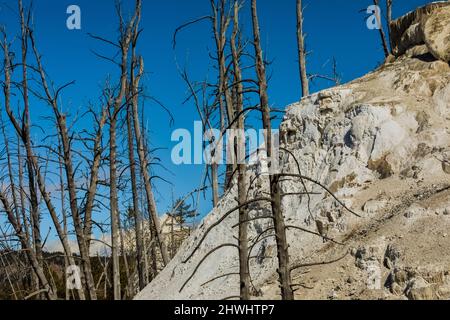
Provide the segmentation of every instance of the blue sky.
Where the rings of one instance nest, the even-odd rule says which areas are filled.
[[[145,84],[149,94],[161,100],[175,116],[175,125],[170,127],[169,118],[163,110],[155,105],[147,104],[145,113],[148,120],[152,147],[162,147],[168,149],[159,151],[158,155],[171,173],[156,168],[157,172],[173,183],[173,187],[161,182],[156,182],[159,211],[164,211],[170,203],[173,189],[175,196],[181,196],[196,187],[200,181],[202,166],[176,166],[171,163],[170,150],[174,144],[169,139],[174,128],[192,129],[194,120],[199,120],[193,104],[182,105],[187,93],[185,84],[180,77],[175,62],[175,55],[180,65],[186,65],[193,79],[202,80],[213,67],[208,57],[208,50],[213,50],[214,46],[210,33],[210,25],[205,21],[179,34],[176,53],[172,48],[172,36],[175,29],[181,24],[191,19],[209,14],[210,8],[209,0],[145,0],[143,5],[142,34],[139,51],[144,57],[148,74]],[[109,47],[89,38],[87,32],[116,40],[117,21],[113,0],[34,0],[35,33],[48,75],[57,84],[63,84],[75,79],[76,84],[64,92],[65,107],[74,110],[97,98],[107,74],[117,75],[118,70],[108,62],[100,60],[93,55],[91,49],[108,56],[113,52]],[[308,71],[312,73],[330,73],[331,58],[336,58],[342,81],[346,82],[363,75],[376,67],[383,59],[378,32],[367,28],[364,19],[365,15],[359,11],[372,4],[372,0],[304,0],[305,10],[305,27],[307,47],[311,53],[308,58]],[[272,62],[269,69],[271,75],[270,86],[270,102],[277,109],[299,100],[300,88],[297,66],[295,0],[259,0],[259,11],[263,43],[268,59]],[[17,32],[17,11],[15,1],[0,0],[0,24],[5,24],[10,32]],[[67,7],[73,4],[79,5],[82,15],[82,29],[71,31],[66,28]],[[394,0],[394,18],[431,1],[419,0]],[[51,130],[50,125],[41,118],[45,106],[33,108],[33,121]],[[246,6],[241,13],[245,31],[251,36],[249,24],[250,13],[247,0]],[[201,204],[202,213],[206,213],[211,206],[209,197]],[[311,86],[313,92],[330,85],[324,81]],[[124,0],[123,6],[131,8],[134,1]],[[89,126],[89,123],[80,122],[79,126]]]

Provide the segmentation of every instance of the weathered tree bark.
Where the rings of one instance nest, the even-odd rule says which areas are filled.
[[[388,57],[390,53],[388,44],[384,30],[381,16],[381,12],[379,12],[379,13],[376,18],[377,18],[379,26],[379,31],[383,49],[384,51],[385,57]],[[380,7],[379,2],[379,0],[373,0],[374,4],[379,7]]]
[[[84,234],[83,226],[79,211],[77,193],[77,188],[75,180],[75,174],[73,165],[72,154],[71,140],[67,126],[66,116],[60,112],[58,104],[58,98],[57,94],[53,95],[50,91],[42,64],[40,55],[37,49],[34,35],[30,31],[30,38],[37,64],[37,68],[40,76],[41,83],[46,95],[47,101],[52,108],[57,123],[58,135],[60,136],[63,150],[63,156],[69,199],[69,205],[73,221],[81,258],[83,272],[84,272],[88,292],[90,300],[96,300],[97,298],[92,272],[90,257],[89,247]],[[34,165],[38,178],[38,184],[54,223],[59,233],[64,237],[63,246],[68,249],[70,248],[67,239],[64,235],[58,220],[56,212],[49,195],[46,191],[45,180],[40,173],[39,166],[36,159],[34,159]]]
[[[167,218],[171,220],[170,225],[170,255],[171,259],[174,257],[176,248],[175,250],[175,248],[174,225],[174,219],[172,215],[168,215]]]
[[[28,94],[27,62],[28,40],[28,21],[25,20],[25,13],[21,0],[18,1],[21,30],[21,47],[22,69],[22,93],[24,105],[22,124],[17,121],[10,107],[11,83],[11,77],[10,72],[12,68],[7,40],[5,35],[2,45],[5,62],[4,66],[5,80],[4,86],[5,108],[9,118],[17,134],[25,146],[26,154],[26,163],[28,176],[30,207],[30,217],[31,233],[29,237],[23,233],[22,227],[19,221],[13,216],[7,218],[13,226],[16,232],[21,231],[18,235],[21,245],[27,247],[27,256],[32,266],[34,272],[48,299],[55,299],[56,295],[50,285],[44,273],[40,231],[40,223],[39,204],[35,180],[35,175],[33,167],[33,156],[30,135],[30,118]],[[5,211],[9,205],[6,198],[2,196],[4,200]]]
[[[220,198],[219,197],[219,190],[218,171],[218,164],[214,163],[212,163],[210,167],[211,169],[212,189],[213,201],[213,205],[215,208],[218,204]]]
[[[58,215],[55,207],[53,206],[51,198],[49,194],[46,189],[45,180],[42,176],[39,168],[39,164],[34,156],[34,162],[33,164],[36,171],[37,182],[47,208],[49,212],[56,230],[58,236],[63,246],[64,251],[70,265],[76,265],[72,252],[68,239],[67,234],[63,229],[59,221]],[[77,290],[79,296],[81,300],[85,300],[83,289]],[[90,269],[90,263],[89,265],[89,271]]]
[[[124,264],[126,279],[125,284],[126,282],[124,299],[127,298],[132,298],[135,291],[134,287],[134,283],[132,279],[131,278],[131,274],[129,266],[128,257],[125,247],[123,234],[123,230],[121,220],[119,215],[119,222],[118,226],[120,239],[120,250],[121,252],[120,257],[122,257],[122,260]]]
[[[388,34],[390,46],[391,48],[390,53],[392,53],[393,44],[392,43],[391,31],[392,15],[392,8],[393,0],[386,0],[387,16],[387,20]]]
[[[18,177],[20,201],[20,208],[22,221],[23,225],[22,225],[25,239],[29,249],[31,246],[31,234],[30,230],[29,219],[27,215],[26,207],[24,179],[24,172],[22,154],[22,148],[20,135],[16,131],[17,141],[17,153],[18,173]],[[30,276],[31,283],[37,283],[36,275],[33,271]],[[31,265],[27,255],[25,255],[27,262]]]
[[[92,215],[96,193],[97,193],[98,179],[98,174],[102,157],[102,149],[101,144],[103,132],[103,129],[106,123],[107,119],[108,110],[112,102],[108,101],[105,106],[102,107],[102,114],[98,124],[97,131],[95,137],[93,148],[93,160],[90,171],[90,179],[86,197],[86,203],[84,209],[84,230],[83,230],[86,240],[86,244],[89,249],[90,245],[92,231]]]
[[[237,159],[238,179],[238,197],[239,205],[244,204],[247,200],[247,174],[245,139],[245,118],[242,112],[244,103],[242,79],[242,73],[240,65],[240,56],[238,44],[240,34],[239,17],[240,6],[239,1],[235,0],[234,4],[233,27],[231,42],[230,40],[233,62],[236,103],[235,106],[237,114],[239,118],[237,124],[238,134],[234,148]],[[250,300],[250,273],[248,259],[248,207],[242,206],[239,210],[239,233],[238,237],[239,241],[239,263],[240,285],[240,296],[241,300]]]
[[[279,182],[279,176],[275,175],[271,179],[272,210],[275,230],[277,248],[278,262],[278,268],[277,272],[279,276],[281,287],[281,293],[283,300],[294,300],[294,296],[289,266],[289,260],[288,245],[286,235],[286,229],[284,216],[281,209],[281,192]]]
[[[6,134],[5,128],[5,124],[4,124],[2,115],[0,113],[0,124],[3,137],[4,145],[4,151],[6,155],[7,161],[7,165],[9,180],[10,187],[11,191],[11,195],[13,203],[15,216],[17,221],[21,221],[21,216],[19,212],[19,205],[16,192],[16,188],[15,181],[13,171],[12,158],[9,146],[9,140]]]
[[[65,208],[65,187],[63,175],[63,160],[61,156],[62,152],[62,147],[59,135],[58,136],[58,162],[59,172],[60,194],[60,199],[62,219],[63,220],[62,224],[63,232],[67,237],[68,231],[67,218]],[[68,260],[70,258],[65,254],[64,261],[64,282],[67,283],[67,274],[66,270],[67,270],[70,264]],[[66,284],[65,289],[65,300],[70,300],[70,292],[68,287]],[[84,300],[84,290],[83,292],[83,297],[80,296],[80,300]]]
[[[293,291],[291,287],[290,273],[285,271],[289,263],[288,247],[286,241],[286,231],[284,225],[284,218],[281,209],[281,199],[279,187],[279,177],[272,172],[272,163],[273,157],[278,157],[272,153],[272,137],[270,117],[270,110],[268,102],[267,85],[266,70],[261,47],[260,36],[260,31],[257,10],[257,0],[252,0],[251,5],[253,29],[255,54],[256,58],[256,71],[258,79],[258,83],[260,100],[260,105],[265,133],[266,145],[266,153],[269,160],[268,167],[270,173],[269,177],[271,198],[272,198],[272,212],[276,234],[276,238],[277,248],[279,280],[282,288],[282,300],[293,300]]]
[[[309,96],[309,80],[307,75],[306,64],[306,55],[305,42],[305,38],[303,30],[303,9],[302,0],[297,0],[297,37],[298,51],[299,67],[299,71],[302,89],[302,97]]]
[[[147,207],[149,211],[152,222],[150,227],[154,230],[154,234],[161,252],[164,266],[169,262],[169,257],[166,246],[161,236],[160,227],[160,223],[152,188],[151,179],[149,172],[149,166],[144,141],[139,120],[138,104],[139,98],[139,85],[140,79],[144,71],[144,61],[141,56],[137,65],[139,66],[139,72],[134,78],[134,83],[130,83],[132,99],[132,112],[135,138],[139,160],[140,170],[143,179],[145,190],[145,194],[147,202]],[[136,41],[139,33],[139,26],[141,15],[141,0],[136,0],[136,5],[135,14],[130,25],[130,41]]]
[[[31,124],[29,106],[28,77],[28,72],[27,59],[29,30],[28,21],[26,21],[24,8],[21,0],[18,1],[21,24],[22,68],[22,83],[23,95],[24,109],[22,125],[22,137],[26,152],[26,159],[29,187],[31,212],[32,236],[37,259],[42,269],[43,267],[42,244],[40,232],[40,219],[39,204],[35,179],[35,174],[33,168],[33,156],[32,145],[30,135],[30,130]]]
[[[162,255],[163,263],[165,265],[170,261],[166,246],[162,238],[160,228],[160,223],[154,198],[148,166],[148,161],[140,125],[139,120],[138,106],[137,101],[132,103],[134,128],[135,137],[137,146],[140,166],[140,171],[143,177],[147,205],[154,229],[154,236],[155,236]],[[140,62],[140,74],[143,74],[144,66],[143,60],[141,57]],[[135,100],[137,96],[137,87],[132,86],[136,91],[132,93]],[[140,79],[139,75],[136,79]]]
[[[120,269],[120,261],[119,256],[120,246],[118,201],[117,178],[117,154],[116,135],[117,119],[123,105],[123,101],[126,96],[128,72],[128,64],[129,52],[133,37],[133,32],[136,26],[139,22],[141,11],[141,0],[136,0],[136,5],[134,15],[130,21],[125,25],[121,16],[119,15],[121,28],[120,30],[121,34],[120,38],[121,60],[120,66],[121,72],[119,84],[119,91],[114,100],[112,110],[110,110],[110,129],[109,133],[110,151],[109,157],[110,163],[110,203],[111,225],[112,260],[113,262],[113,282],[114,300],[121,300]]]
[[[40,285],[43,289],[46,296],[49,300],[54,300],[58,298],[52,287],[48,281],[44,271],[37,258],[35,251],[28,245],[27,241],[20,224],[16,219],[10,205],[7,197],[0,190],[0,201],[2,204],[7,215],[7,219],[13,228],[23,247],[27,247],[26,254],[31,264],[31,266],[39,281]]]
[[[251,0],[252,21],[255,53],[256,71],[258,79],[258,88],[260,100],[260,108],[262,113],[262,117],[263,127],[265,131],[266,148],[267,158],[271,158],[272,145],[271,128],[270,114],[269,101],[267,91],[267,81],[265,63],[263,55],[260,37],[260,30],[258,17],[257,10],[257,0]]]
[[[225,49],[227,41],[227,36],[226,34],[230,23],[230,19],[226,14],[226,8],[227,0],[219,0],[219,6],[216,5],[215,0],[211,0],[211,4],[213,13],[213,29],[216,46],[217,57],[218,61],[219,79],[218,91],[219,103],[225,103],[222,110],[225,110],[228,123],[231,123],[234,117],[233,104],[230,89],[228,83],[228,75],[226,62]],[[224,102],[222,97],[226,100]]]
[[[225,111],[226,121],[221,121],[221,132],[225,129],[226,125],[232,123],[235,116],[235,112],[230,88],[228,82],[229,77],[228,74],[225,49],[227,42],[227,33],[230,22],[230,18],[226,12],[226,7],[229,0],[219,0],[216,5],[216,0],[211,0],[212,17],[214,38],[216,43],[217,60],[219,75],[219,80],[217,92],[217,98],[219,105],[219,109],[221,112]],[[236,159],[229,159],[233,162],[226,165],[225,185],[228,185],[229,180],[237,167]],[[217,178],[213,176],[213,191],[217,187],[214,181]],[[230,147],[235,148],[232,144]]]
[[[24,181],[23,177],[24,173],[23,167],[22,152],[21,140],[19,135],[16,131],[17,139],[17,152],[18,172],[19,184],[20,204],[21,214],[26,241],[30,245],[30,235],[28,219],[26,211],[25,203],[26,203],[25,199],[24,188]]]
[[[111,249],[113,272],[113,284],[114,300],[121,300],[120,268],[119,251],[120,253],[119,240],[119,219],[118,202],[117,179],[117,156],[116,131],[118,114],[125,94],[127,75],[127,68],[128,48],[125,41],[125,46],[122,47],[122,58],[121,77],[119,85],[119,93],[115,100],[114,105],[110,114],[109,125],[110,123],[109,138],[109,162],[110,166],[109,170],[110,176],[110,209],[111,231]],[[126,40],[122,37],[122,41]]]
[[[109,138],[110,148],[109,156],[110,162],[110,208],[111,230],[111,250],[113,270],[113,282],[114,300],[121,300],[120,277],[120,267],[119,254],[120,250],[119,245],[119,221],[118,203],[117,184],[116,151],[117,147],[116,142],[116,113],[122,100],[117,99],[112,114],[110,118],[110,129],[109,133],[110,139]]]
[[[132,34],[132,53],[131,60],[130,77],[128,93],[128,100],[129,104],[127,108],[128,156],[129,156],[130,174],[133,204],[133,212],[135,227],[136,248],[137,260],[137,266],[140,290],[143,290],[147,284],[146,270],[144,257],[145,255],[145,249],[143,239],[142,225],[143,221],[139,205],[136,175],[135,144],[133,124],[133,106],[135,103],[137,109],[138,100],[138,96],[133,96],[137,93],[141,74],[139,74],[137,80],[135,74],[135,68],[138,67],[138,60],[136,54],[136,49],[139,33],[138,27],[140,20],[140,14],[138,14],[137,22]]]
[[[145,272],[144,249],[142,230],[142,215],[139,208],[137,185],[136,176],[136,168],[134,142],[134,135],[132,127],[132,111],[130,110],[131,106],[129,106],[127,110],[127,127],[128,151],[130,171],[131,187],[132,195],[134,226],[136,242],[136,247],[137,267],[139,283],[139,289],[143,290],[147,284],[146,279]]]

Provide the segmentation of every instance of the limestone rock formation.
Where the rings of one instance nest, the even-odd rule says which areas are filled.
[[[398,57],[404,54],[408,49],[425,44],[428,50],[435,58],[446,62],[450,61],[450,2],[445,1],[431,3],[427,5],[407,14],[392,22],[390,26],[391,32],[391,44],[394,55]]]
[[[433,14],[427,17],[422,24],[422,31],[424,36],[424,40],[428,48],[433,55],[437,58],[444,61],[450,61],[450,6],[438,8],[434,10]]]
[[[448,164],[450,149],[450,64],[432,56],[423,57],[424,43],[418,49],[414,41],[391,63],[387,63],[365,76],[350,83],[314,94],[288,107],[280,131],[282,146],[292,151],[297,159],[303,174],[315,179],[327,186],[346,204],[363,217],[359,218],[345,211],[334,199],[315,185],[307,183],[307,189],[316,193],[310,200],[305,196],[285,197],[282,205],[287,224],[300,226],[317,232],[318,221],[329,237],[344,244],[337,244],[298,230],[288,230],[289,251],[292,263],[306,263],[339,260],[334,263],[298,270],[291,275],[298,288],[296,299],[421,299],[450,297],[450,216],[442,214],[450,210],[450,178]],[[177,255],[152,283],[139,294],[135,299],[221,299],[239,295],[238,268],[238,256],[235,247],[225,247],[209,256],[199,265],[205,255],[218,245],[236,242],[237,229],[233,227],[238,221],[237,213],[231,215],[211,231],[192,259],[184,263],[206,230],[236,205],[236,189],[232,188],[223,198],[218,206],[207,216],[199,227],[183,245]],[[255,244],[250,265],[254,298],[279,299],[276,269],[276,247],[272,237]],[[449,3],[440,3],[411,14],[395,22],[395,41],[399,41],[409,28],[437,7],[446,7]],[[258,220],[251,223],[249,235],[253,240],[270,226],[269,221]],[[257,178],[248,196],[255,197],[267,191],[267,176]],[[284,172],[296,173],[299,169],[291,156],[283,154],[280,164]],[[292,180],[282,182],[282,190],[293,194],[304,191],[300,181]],[[257,203],[250,207],[250,216],[265,216],[269,211],[265,205]],[[185,288],[180,288],[195,271],[194,275]]]

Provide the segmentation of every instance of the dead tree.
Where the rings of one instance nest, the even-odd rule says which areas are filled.
[[[230,75],[230,64],[227,60],[227,55],[228,33],[231,20],[231,15],[229,11],[233,11],[233,4],[230,5],[231,1],[225,0],[210,0],[211,11],[210,15],[198,18],[184,24],[177,28],[174,34],[173,41],[173,45],[175,49],[177,34],[183,29],[193,24],[207,20],[211,21],[212,29],[212,33],[215,46],[214,55],[210,55],[216,66],[217,70],[217,83],[213,84],[206,83],[200,84],[204,88],[198,89],[205,97],[207,89],[211,87],[214,89],[212,93],[213,101],[209,106],[205,106],[205,100],[202,104],[197,94],[197,89],[195,84],[190,81],[186,71],[180,72],[183,79],[188,85],[191,96],[186,100],[194,99],[200,116],[202,118],[203,130],[205,134],[214,127],[210,124],[218,113],[220,130],[222,133],[227,128],[236,128],[235,114],[236,112],[233,97],[233,86],[229,85]],[[209,165],[212,191],[213,205],[217,206],[220,198],[219,193],[219,166],[215,160],[216,157],[215,148],[212,148],[212,161]],[[235,163],[226,165],[225,181],[224,185],[229,187],[231,174],[237,169],[236,161],[232,161]],[[209,141],[210,145],[217,145],[223,142],[222,136],[218,141]],[[233,143],[228,146],[231,151],[234,148]]]
[[[279,182],[280,176],[272,173],[269,176],[272,212],[276,236],[277,251],[278,259],[278,272],[280,281],[282,300],[293,300],[294,297],[291,285],[291,279],[289,271],[289,259],[288,246],[286,238],[286,231],[283,214],[281,210],[281,192]],[[254,44],[255,56],[256,72],[258,80],[261,114],[262,113],[263,128],[265,131],[265,145],[267,158],[270,159],[268,165],[269,171],[273,170],[271,161],[279,156],[272,153],[272,139],[271,120],[269,103],[267,91],[267,82],[265,62],[263,56],[260,35],[260,30],[257,9],[257,0],[251,0],[251,6]]]
[[[147,284],[145,273],[144,248],[142,229],[142,215],[140,211],[137,186],[137,179],[135,154],[134,141],[134,133],[132,127],[132,115],[131,104],[127,109],[126,121],[127,121],[127,135],[130,176],[132,196],[132,213],[134,220],[134,226],[136,241],[136,249],[137,267],[139,283],[139,289],[142,291]],[[132,78],[133,72],[133,66],[130,73]]]
[[[330,75],[324,74],[308,74],[308,79],[312,84],[316,79],[325,80],[332,83],[336,86],[340,85],[341,83],[341,78],[339,73],[338,72],[337,62],[335,58],[333,56],[332,63],[332,68],[331,73]]]
[[[149,225],[152,235],[160,249],[163,262],[165,266],[169,260],[166,246],[160,234],[160,224],[151,182],[152,178],[149,172],[149,167],[150,161],[148,157],[145,142],[145,137],[142,131],[138,107],[139,99],[141,92],[139,84],[144,72],[144,61],[142,57],[138,57],[135,52],[136,44],[138,37],[141,32],[139,25],[141,17],[142,0],[136,0],[134,14],[128,23],[124,23],[119,7],[120,27],[121,34],[119,44],[117,44],[101,37],[90,35],[95,39],[100,40],[115,47],[120,49],[122,60],[119,64],[121,71],[121,77],[119,83],[119,92],[114,99],[115,102],[110,113],[110,141],[111,139],[111,130],[115,131],[118,115],[125,106],[131,109],[131,115],[133,136],[136,146],[138,156],[140,173],[142,177],[145,194],[146,209],[148,210],[150,221]],[[131,65],[130,76],[128,76],[128,61],[130,58],[130,50],[132,52],[131,57]],[[113,186],[110,190],[117,189],[117,185],[116,178],[112,175]],[[112,149],[110,144],[110,162],[115,163],[111,159],[111,150],[114,158],[116,157],[116,152]],[[116,208],[115,201],[117,190],[111,198],[113,200],[112,205]],[[115,134],[112,134],[113,140],[115,140]],[[107,58],[107,60],[112,61],[114,59]],[[99,57],[104,58],[104,56],[98,55]],[[111,118],[113,122],[111,127]]]
[[[118,85],[118,92],[114,98],[114,102],[109,112],[109,143],[110,187],[110,206],[111,234],[113,277],[113,282],[114,300],[121,300],[120,270],[120,263],[119,256],[120,248],[119,221],[120,217],[118,205],[117,172],[117,147],[116,143],[117,137],[117,129],[116,131],[118,117],[123,105],[126,94],[128,74],[128,59],[132,38],[132,33],[135,22],[138,16],[138,11],[136,10],[134,16],[128,24],[124,22],[121,12],[120,7],[117,7],[120,21],[120,35],[119,48],[121,55],[121,61],[119,65],[120,69],[120,77]]]
[[[2,203],[3,209],[6,212],[8,221],[14,229],[15,234],[16,234],[20,241],[22,246],[27,248],[26,252],[28,260],[30,261],[34,273],[35,273],[40,285],[43,289],[37,292],[43,292],[49,300],[53,300],[57,299],[56,293],[50,284],[41,265],[40,265],[34,249],[29,246],[23,232],[22,226],[15,216],[12,207],[9,202],[7,194],[6,196],[1,190],[0,193],[0,202]]]
[[[28,177],[30,198],[32,234],[36,255],[39,263],[43,268],[43,262],[41,241],[40,228],[40,218],[36,181],[33,165],[34,156],[33,155],[31,138],[30,133],[31,122],[30,117],[29,101],[28,78],[28,68],[27,64],[28,44],[29,31],[28,29],[30,16],[30,12],[26,13],[21,0],[18,1],[20,18],[21,34],[21,47],[22,69],[22,78],[23,100],[24,108],[21,134],[26,153],[26,161]],[[16,130],[20,128],[19,123],[15,119],[13,123]],[[8,112],[9,107],[7,111],[11,121],[13,118],[12,112]]]
[[[63,222],[62,221],[63,233],[67,238],[68,232],[68,228],[66,211],[65,204],[65,185],[63,176],[64,176],[63,172],[64,170],[62,153],[62,147],[59,135],[58,136],[58,162],[60,193],[61,207],[61,211]],[[69,261],[69,257],[65,255],[64,260],[64,269],[66,270],[71,264]],[[70,300],[70,293],[68,288],[66,285],[65,294],[65,300]],[[80,296],[80,300],[85,300],[84,290],[80,290],[82,294]],[[67,284],[67,274],[65,274],[64,279]]]
[[[373,0],[374,4],[380,9],[375,9],[378,11],[376,12],[375,13],[376,17],[380,35],[382,45],[385,56],[386,57],[388,57],[390,53],[388,43],[384,30],[381,17],[381,10],[379,0]]]
[[[5,33],[1,44],[4,55],[4,71],[5,75],[4,86],[5,108],[9,118],[17,134],[20,138],[25,148],[26,154],[26,165],[28,177],[29,198],[31,211],[30,216],[32,230],[30,236],[33,248],[24,233],[21,223],[14,214],[7,198],[3,193],[1,196],[4,209],[7,213],[9,222],[13,227],[23,246],[27,248],[27,255],[36,276],[48,299],[56,299],[56,294],[45,275],[43,267],[42,246],[40,232],[40,222],[39,203],[37,193],[36,180],[34,168],[34,157],[30,135],[30,128],[31,124],[29,106],[28,75],[27,59],[29,32],[28,27],[30,14],[25,12],[21,0],[18,1],[21,31],[21,48],[22,82],[21,82],[23,101],[23,117],[22,122],[18,120],[11,109],[10,103],[11,89],[11,72],[13,68],[10,54],[8,41]]]
[[[131,83],[132,101],[132,111],[134,128],[134,132],[138,155],[139,161],[140,172],[142,176],[144,184],[146,202],[151,222],[151,227],[154,232],[154,236],[159,247],[164,266],[170,261],[166,246],[160,232],[160,223],[152,186],[151,181],[151,177],[149,171],[149,160],[147,154],[144,140],[144,136],[142,132],[138,108],[139,94],[139,82],[144,72],[144,60],[141,56],[139,59],[139,63],[134,66],[139,69],[138,73],[134,78],[134,83]],[[141,0],[136,0],[136,27],[132,31],[132,38],[137,39],[139,32],[138,23],[139,25],[141,10]]]
[[[305,37],[303,29],[303,9],[302,0],[297,0],[296,13],[297,11],[297,39],[298,49],[299,69],[302,91],[302,97],[309,96],[309,80],[307,75],[306,64],[306,57],[307,53],[305,47]]]
[[[95,286],[92,274],[92,270],[90,261],[89,248],[83,229],[83,225],[78,204],[77,189],[75,178],[75,171],[73,163],[73,154],[70,135],[65,114],[61,113],[61,109],[58,104],[59,95],[62,90],[73,83],[73,81],[57,89],[52,91],[49,86],[33,32],[30,28],[30,38],[37,65],[37,71],[39,75],[44,94],[41,98],[50,106],[54,114],[57,125],[58,134],[61,140],[62,148],[63,152],[62,156],[64,163],[69,199],[69,204],[81,257],[82,267],[84,274],[88,293],[90,299],[95,300],[97,296],[95,290]],[[49,194],[46,189],[46,183],[45,179],[41,173],[36,159],[34,157],[34,166],[36,171],[39,188],[58,233],[63,238],[62,242],[70,263],[74,264],[67,238],[59,223],[56,211]]]
[[[73,162],[72,137],[67,125],[66,116],[58,104],[60,94],[63,89],[73,83],[71,82],[56,89],[51,88],[48,84],[45,73],[37,47],[33,31],[23,17],[21,25],[25,25],[27,39],[21,47],[27,47],[29,40],[38,66],[32,69],[38,74],[38,80],[44,92],[43,96],[35,91],[32,91],[39,99],[45,101],[51,108],[55,116],[58,138],[61,143],[61,152],[53,150],[63,162],[66,177],[72,217],[80,253],[80,257],[86,288],[90,299],[96,299],[96,293],[90,265],[89,248],[89,241],[92,223],[91,219],[93,204],[97,190],[98,172],[101,156],[100,146],[103,126],[106,121],[106,106],[102,110],[101,119],[95,135],[94,152],[94,159],[90,170],[91,174],[89,187],[85,195],[85,206],[82,210],[78,205],[77,186],[75,182],[75,171]],[[56,210],[46,186],[45,174],[42,174],[38,159],[31,148],[26,148],[27,163],[31,163],[33,172],[37,185],[52,219],[69,263],[75,265],[67,237],[67,233],[61,225]],[[27,140],[31,140],[26,130],[22,130],[9,106],[9,91],[8,79],[10,79],[9,71],[10,67],[8,47],[3,45],[6,61],[5,78],[6,87],[5,96],[8,100],[6,104],[7,113],[13,125],[25,146],[27,145]],[[28,84],[23,80],[22,87],[23,92],[28,92]],[[28,110],[28,99],[24,97],[24,108]],[[25,54],[22,58],[22,65],[27,67]],[[82,288],[79,292],[79,297],[83,299],[84,294]],[[84,227],[81,215],[81,211],[84,211]],[[19,174],[21,169],[21,162],[19,158]]]
[[[393,48],[391,32],[392,14],[392,8],[393,0],[386,0],[387,16],[387,21],[388,33],[389,41],[391,45],[391,49],[390,53],[392,53],[392,46]]]
[[[221,131],[233,121],[235,112],[236,112],[233,102],[231,90],[229,83],[229,69],[227,66],[226,55],[227,33],[231,20],[230,16],[227,12],[228,0],[215,0],[211,0],[213,33],[216,45],[216,54],[218,74],[218,80],[216,102],[218,102],[221,121],[220,131]],[[236,170],[236,161],[233,161],[233,164],[227,164],[225,179],[225,185],[228,185],[228,182],[233,171]],[[217,183],[213,183],[213,188],[218,188]],[[228,148],[233,149],[233,144]],[[216,179],[213,176],[213,181]],[[232,128],[236,126],[231,126]]]

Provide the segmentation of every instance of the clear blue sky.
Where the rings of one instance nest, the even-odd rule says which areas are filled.
[[[151,146],[169,148],[158,152],[164,164],[173,174],[157,169],[158,173],[173,183],[175,196],[181,196],[196,187],[200,180],[202,166],[174,166],[170,160],[170,136],[174,128],[192,129],[193,121],[199,119],[193,105],[181,105],[187,94],[185,85],[178,73],[175,62],[175,53],[181,65],[187,64],[193,79],[202,80],[211,68],[208,51],[214,48],[210,32],[210,25],[206,22],[193,26],[179,35],[176,53],[172,50],[172,35],[177,26],[193,18],[209,14],[210,10],[209,0],[145,0],[143,4],[142,35],[139,51],[144,56],[149,76],[146,81],[148,92],[163,102],[175,116],[175,125],[171,128],[166,113],[156,106],[147,104],[146,114],[150,128]],[[75,79],[77,84],[64,92],[65,107],[75,109],[98,97],[103,81],[107,74],[117,75],[118,70],[109,63],[98,59],[92,54],[91,49],[106,55],[112,54],[112,49],[89,38],[87,32],[116,40],[117,21],[113,0],[34,0],[35,31],[48,75],[58,85]],[[372,4],[372,0],[304,0],[305,10],[305,27],[307,47],[312,53],[308,58],[308,71],[312,73],[326,73],[330,71],[330,59],[336,58],[343,82],[362,76],[384,60],[377,31],[367,29],[364,18],[366,14],[358,12]],[[263,42],[268,58],[272,63],[269,68],[271,74],[270,87],[270,103],[277,108],[282,108],[298,100],[300,94],[296,51],[295,0],[259,0],[259,11]],[[16,1],[0,0],[0,24],[5,24],[11,32],[17,32]],[[72,4],[80,5],[82,13],[82,31],[71,31],[66,28],[66,8]],[[394,18],[431,1],[421,0],[394,0]],[[157,182],[159,208],[162,213],[171,201],[172,188],[165,183]],[[248,5],[241,11],[246,33],[251,35],[248,23],[250,11]],[[49,124],[40,118],[37,110],[33,109],[35,122],[50,130]],[[202,213],[206,213],[210,207],[210,199],[203,201]],[[312,86],[313,92],[325,87],[328,83],[320,83]],[[124,6],[132,7],[133,0],[123,0]],[[89,126],[88,122],[80,125]]]

